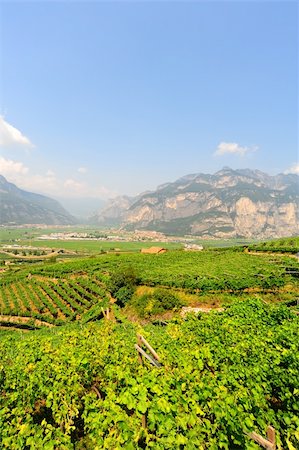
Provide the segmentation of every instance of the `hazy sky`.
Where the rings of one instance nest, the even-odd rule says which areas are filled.
[[[116,2],[2,1],[1,6],[0,173],[23,188],[58,196],[110,196],[114,194],[135,194],[189,173],[200,172],[213,173],[224,166],[257,168],[272,174],[286,171],[299,172],[297,143],[297,76],[298,3],[285,1],[181,2]]]

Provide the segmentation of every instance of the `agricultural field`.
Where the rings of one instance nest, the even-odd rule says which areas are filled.
[[[62,240],[35,240],[31,241],[33,246],[48,247],[55,249],[63,249],[81,254],[98,254],[102,252],[139,252],[142,248],[146,248],[154,246],[160,246],[169,249],[177,249],[182,247],[182,245],[177,243],[159,242],[133,242],[111,241],[102,241],[83,239],[85,240],[68,240],[70,241]]]
[[[51,324],[62,324],[68,321],[85,319],[90,310],[96,311],[99,316],[102,307],[108,305],[109,299],[106,287],[100,280],[99,277],[91,279],[84,277],[80,277],[56,280],[47,277],[35,276],[25,279],[1,284],[0,301],[0,310],[1,316],[20,316],[26,318],[35,318]],[[26,324],[27,320],[22,322]]]
[[[0,229],[0,243],[3,244],[14,243],[19,240],[24,241],[28,244],[28,241],[33,240],[39,236],[47,231],[47,233],[65,231],[69,229],[69,227],[57,227],[53,228],[49,227],[45,228],[33,227],[16,227],[2,226]]]
[[[52,233],[86,233],[92,236],[103,236],[107,235],[108,231],[91,229],[85,227],[73,228],[67,227],[54,229],[50,228],[3,228],[0,229],[0,258],[4,260],[11,259],[5,252],[1,253],[1,249],[6,250],[12,245],[20,247],[18,251],[20,257],[29,255],[34,251],[38,251],[39,253],[63,250],[63,255],[55,255],[61,258],[71,258],[90,255],[96,255],[107,252],[139,252],[143,248],[148,248],[152,246],[159,246],[171,250],[183,248],[183,244],[179,242],[158,242],[149,240],[139,241],[135,241],[131,239],[126,241],[109,239],[99,240],[95,238],[75,239],[39,239],[43,234],[49,235]],[[13,247],[10,251],[16,251]],[[34,249],[31,252],[30,248]]]
[[[61,233],[76,232],[80,233],[85,232],[96,235],[100,235],[115,234],[115,231],[97,229],[80,226],[82,227],[40,228],[36,227],[32,228],[16,228],[2,227],[0,230],[0,246],[15,244],[36,247],[41,249],[45,248],[56,249],[64,249],[71,252],[76,252],[80,255],[95,254],[114,251],[123,252],[138,252],[142,248],[147,248],[154,245],[173,250],[183,248],[184,237],[178,238],[178,242],[174,242],[168,241],[164,242],[142,241],[127,240],[123,241],[117,240],[100,240],[102,241],[87,239],[78,240],[48,239],[39,240],[40,235],[55,233]],[[213,248],[249,245],[254,243],[254,240],[238,239],[199,239],[193,238],[193,243],[201,245],[205,248]]]
[[[293,237],[277,239],[258,243],[254,244],[250,244],[248,247],[250,251],[272,252],[289,253],[295,253],[299,252],[299,236]]]
[[[91,308],[99,312],[111,299],[111,295],[117,300],[123,296],[123,302],[128,304],[137,286],[153,288],[162,288],[174,293],[186,301],[186,294],[191,294],[190,301],[193,305],[218,298],[225,298],[226,303],[238,296],[252,293],[277,297],[281,296],[290,299],[298,294],[298,277],[299,265],[296,259],[278,255],[253,255],[241,252],[212,250],[203,252],[194,252],[172,251],[160,255],[142,254],[108,254],[65,262],[47,263],[10,267],[0,275],[0,308],[1,316],[15,316],[30,317],[58,325],[68,321],[81,320]],[[115,290],[111,289],[111,280],[113,276],[119,279],[128,271],[133,273],[135,279],[128,287],[125,282]],[[136,297],[133,302],[136,306]]]
[[[214,249],[198,252],[170,251],[160,255],[133,253],[113,253],[54,263],[45,262],[8,267],[0,275],[0,387],[0,424],[1,448],[15,450],[54,450],[147,449],[200,449],[257,450],[261,448],[247,435],[253,432],[265,437],[268,424],[275,428],[278,450],[296,450],[299,445],[299,401],[298,397],[299,359],[299,261],[288,255],[247,253],[238,249]],[[157,354],[159,361],[156,368],[136,351],[137,333],[145,337]],[[182,307],[203,307],[198,314],[181,315]]]
[[[105,320],[96,323],[64,326],[24,334],[21,340],[18,332],[2,332],[0,347],[1,360],[0,367],[1,397],[0,424],[2,448],[11,450],[26,449],[146,449],[256,449],[260,448],[245,433],[257,432],[264,437],[269,423],[276,429],[277,449],[296,450],[299,444],[298,389],[299,359],[299,318],[285,306],[266,305],[260,300],[255,299],[245,302],[238,302],[219,313],[204,314],[171,321],[164,327],[151,325],[141,326],[121,319],[117,322]],[[142,333],[154,348],[160,359],[160,367],[153,367],[146,359],[141,366],[134,346],[137,332]]]

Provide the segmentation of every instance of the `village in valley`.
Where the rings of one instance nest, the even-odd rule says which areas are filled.
[[[65,258],[81,256],[83,252],[86,256],[86,251],[82,250],[80,244],[88,243],[91,253],[108,253],[138,251],[142,253],[158,254],[167,252],[171,248],[175,248],[182,249],[186,251],[201,251],[204,247],[196,242],[194,238],[167,236],[161,232],[137,230],[133,232],[129,232],[120,230],[107,230],[83,229],[70,230],[68,226],[63,229],[59,228],[53,231],[53,227],[44,227],[31,228],[31,232],[23,230],[27,228],[11,227],[11,230],[17,229],[22,230],[25,234],[19,238],[2,241],[1,252],[4,257],[3,265],[7,266],[25,261],[31,261],[31,262],[57,258]],[[43,233],[48,228],[49,233]],[[38,231],[43,231],[42,235]]]

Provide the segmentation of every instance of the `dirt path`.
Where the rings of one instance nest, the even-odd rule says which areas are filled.
[[[9,256],[14,259],[25,260],[38,260],[51,259],[49,258],[60,256],[60,253],[56,252],[54,252],[44,255],[36,256],[32,256],[16,255],[12,253],[1,250],[1,253],[5,254]]]
[[[262,255],[281,256],[294,258],[298,260],[299,262],[299,258],[295,255],[297,254],[287,253],[272,252],[260,251],[250,251],[250,250],[245,253],[252,255]]]
[[[48,328],[54,327],[54,325],[47,322],[42,321],[38,319],[35,319],[31,317],[15,316],[4,315],[0,315],[0,323],[4,324],[6,323],[21,324],[26,324],[30,325],[31,323],[36,327],[50,327]]]
[[[183,307],[180,314],[182,315],[180,316],[185,316],[185,315],[190,313],[197,314],[202,312],[205,313],[209,313],[213,311],[222,312],[224,311],[224,308],[218,307],[215,308],[211,307]]]
[[[0,325],[0,331],[14,331],[25,332],[29,332],[30,330],[28,329],[20,328],[12,326],[6,325],[8,326],[2,325]]]

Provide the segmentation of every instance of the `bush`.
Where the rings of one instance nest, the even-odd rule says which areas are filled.
[[[117,303],[121,306],[124,306],[132,297],[134,293],[134,288],[132,287],[127,286],[123,286],[116,292],[115,297],[117,299]]]
[[[148,317],[150,316],[164,313],[166,311],[176,310],[184,306],[184,302],[175,294],[168,289],[158,288],[153,293],[145,294],[139,297],[134,297],[132,301],[132,305],[138,313],[140,317]]]
[[[138,279],[134,270],[131,266],[126,266],[128,267],[123,267],[114,272],[111,276],[110,280],[108,284],[108,288],[112,296],[116,298],[119,304],[122,306],[131,298],[134,292],[136,284],[138,283]]]

